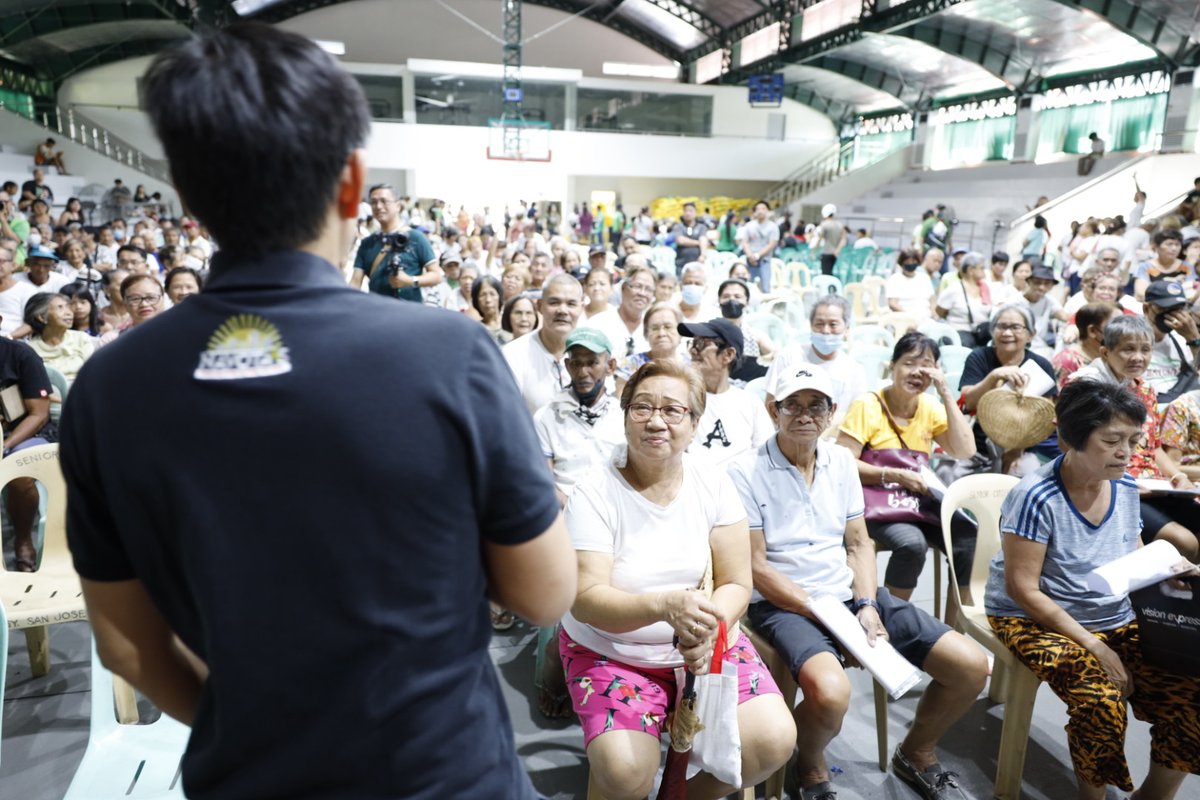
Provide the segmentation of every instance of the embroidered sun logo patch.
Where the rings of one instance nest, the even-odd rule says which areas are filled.
[[[213,333],[194,373],[197,380],[235,380],[283,375],[291,370],[289,352],[277,328],[263,317],[253,314],[240,314],[228,319]]]

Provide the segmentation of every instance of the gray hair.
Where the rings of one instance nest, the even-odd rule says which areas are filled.
[[[983,254],[977,251],[970,251],[964,255],[959,267],[959,271],[965,273],[970,267],[977,266],[987,266],[987,259]]]
[[[837,307],[841,309],[844,322],[848,327],[852,321],[852,308],[850,303],[846,298],[836,294],[819,295],[810,313],[809,320],[811,326],[818,310],[822,307]]]
[[[1108,323],[1104,330],[1103,345],[1107,349],[1111,350],[1117,347],[1123,339],[1130,337],[1141,337],[1153,345],[1154,341],[1154,334],[1149,322],[1143,316],[1122,314]]]
[[[1035,323],[1031,309],[1025,303],[1005,303],[995,309],[990,319],[989,330],[994,338],[1000,316],[1011,311],[1020,313],[1031,336],[1036,330]]]
[[[703,263],[698,261],[694,261],[686,264],[682,269],[679,276],[681,282],[686,277],[689,272],[695,272],[701,275],[707,284],[707,271]]]
[[[571,286],[579,290],[581,297],[585,294],[582,285],[579,280],[569,273],[557,273],[546,280],[542,286],[543,292],[547,291],[553,287],[561,285]]]

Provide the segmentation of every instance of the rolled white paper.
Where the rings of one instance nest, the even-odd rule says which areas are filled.
[[[817,618],[826,628],[885,689],[892,699],[897,699],[920,681],[920,671],[895,650],[891,643],[885,639],[877,638],[874,647],[868,643],[865,631],[855,615],[840,601],[830,595],[819,595],[810,601],[810,607]]]
[[[1086,578],[1088,589],[1101,594],[1114,595],[1125,595],[1178,574],[1183,557],[1169,541],[1157,540],[1090,572]]]

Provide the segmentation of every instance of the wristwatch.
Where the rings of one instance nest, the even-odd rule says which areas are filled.
[[[1200,337],[1186,341],[1186,344],[1191,348],[1195,348],[1200,347]]]
[[[878,614],[881,610],[879,604],[874,599],[868,598],[860,598],[852,602],[851,607],[852,612],[856,614],[864,608],[869,606],[875,609]]]
[[[412,288],[421,288],[419,281],[420,277],[421,276],[417,275],[412,277]]]

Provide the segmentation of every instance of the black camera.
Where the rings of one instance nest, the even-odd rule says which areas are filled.
[[[386,275],[391,276],[402,270],[402,257],[410,239],[406,234],[398,232],[389,234],[382,234],[382,240],[385,248],[391,248],[384,267]]]

